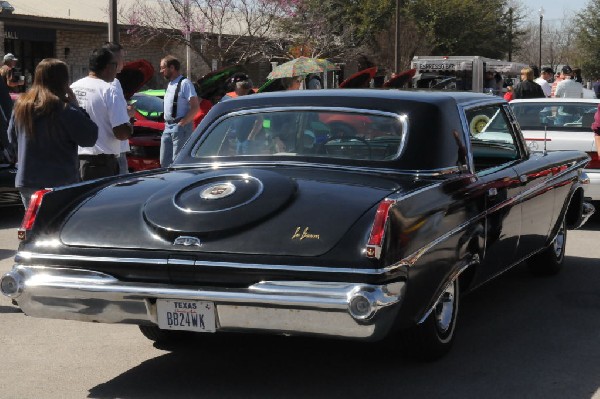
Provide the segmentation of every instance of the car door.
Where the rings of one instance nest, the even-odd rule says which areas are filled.
[[[518,201],[521,205],[522,219],[521,234],[517,249],[517,259],[521,260],[544,246],[551,228],[552,216],[554,212],[554,199],[555,193],[549,181],[557,173],[561,171],[562,165],[554,165],[547,160],[543,153],[531,153],[525,150],[526,144],[519,131],[519,126],[511,109],[507,107],[507,114],[511,120],[511,127],[514,131],[516,139],[521,141],[521,145],[525,151],[521,161],[514,165],[521,186],[519,191]]]
[[[479,190],[484,195],[486,224],[485,247],[482,261],[475,277],[475,285],[484,282],[512,265],[517,259],[516,253],[521,231],[521,203],[517,201],[522,188],[515,167],[520,161],[524,152],[515,137],[506,109],[500,103],[466,110],[465,115],[470,131],[472,159]]]

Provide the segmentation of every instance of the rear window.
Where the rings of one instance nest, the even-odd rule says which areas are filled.
[[[544,130],[545,125],[550,130],[580,131],[582,130],[590,130],[594,119],[594,115],[597,109],[597,104],[592,103],[556,102],[547,102],[543,103],[510,103],[520,125],[523,130]]]
[[[260,112],[234,115],[221,120],[203,136],[192,152],[192,156],[196,158],[269,156],[284,157],[302,156],[358,160],[379,160],[383,161],[396,159],[401,153],[406,120],[404,116],[330,111],[290,110],[286,111]]]

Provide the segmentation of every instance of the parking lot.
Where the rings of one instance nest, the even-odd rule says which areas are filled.
[[[463,299],[456,343],[450,354],[438,362],[421,364],[402,359],[392,347],[393,343],[367,344],[355,342],[267,336],[210,335],[174,348],[155,347],[134,327],[27,318],[4,297],[0,297],[0,347],[3,351],[0,366],[0,398],[152,398],[156,397],[249,398],[339,397],[470,398],[600,398],[600,225],[600,218],[597,214],[581,231],[568,231],[566,267],[558,277],[534,278],[522,264]],[[15,209],[2,209],[0,213],[0,274],[9,271],[17,245],[16,232],[23,212]]]

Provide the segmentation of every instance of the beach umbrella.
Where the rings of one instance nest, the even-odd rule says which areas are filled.
[[[377,72],[377,67],[372,67],[360,71],[352,75],[339,84],[339,88],[360,88],[369,87],[370,82],[375,76]]]
[[[328,70],[339,69],[336,65],[325,59],[321,59],[305,57],[299,57],[275,67],[267,77],[269,79],[284,78],[298,76],[305,76],[312,73],[320,73]]]

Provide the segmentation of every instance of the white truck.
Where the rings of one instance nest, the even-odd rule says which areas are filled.
[[[413,87],[445,90],[483,92],[496,94],[500,94],[507,85],[518,82],[521,69],[527,67],[527,64],[497,60],[478,56],[415,56],[411,62],[411,68],[416,69],[416,73],[413,79]]]

